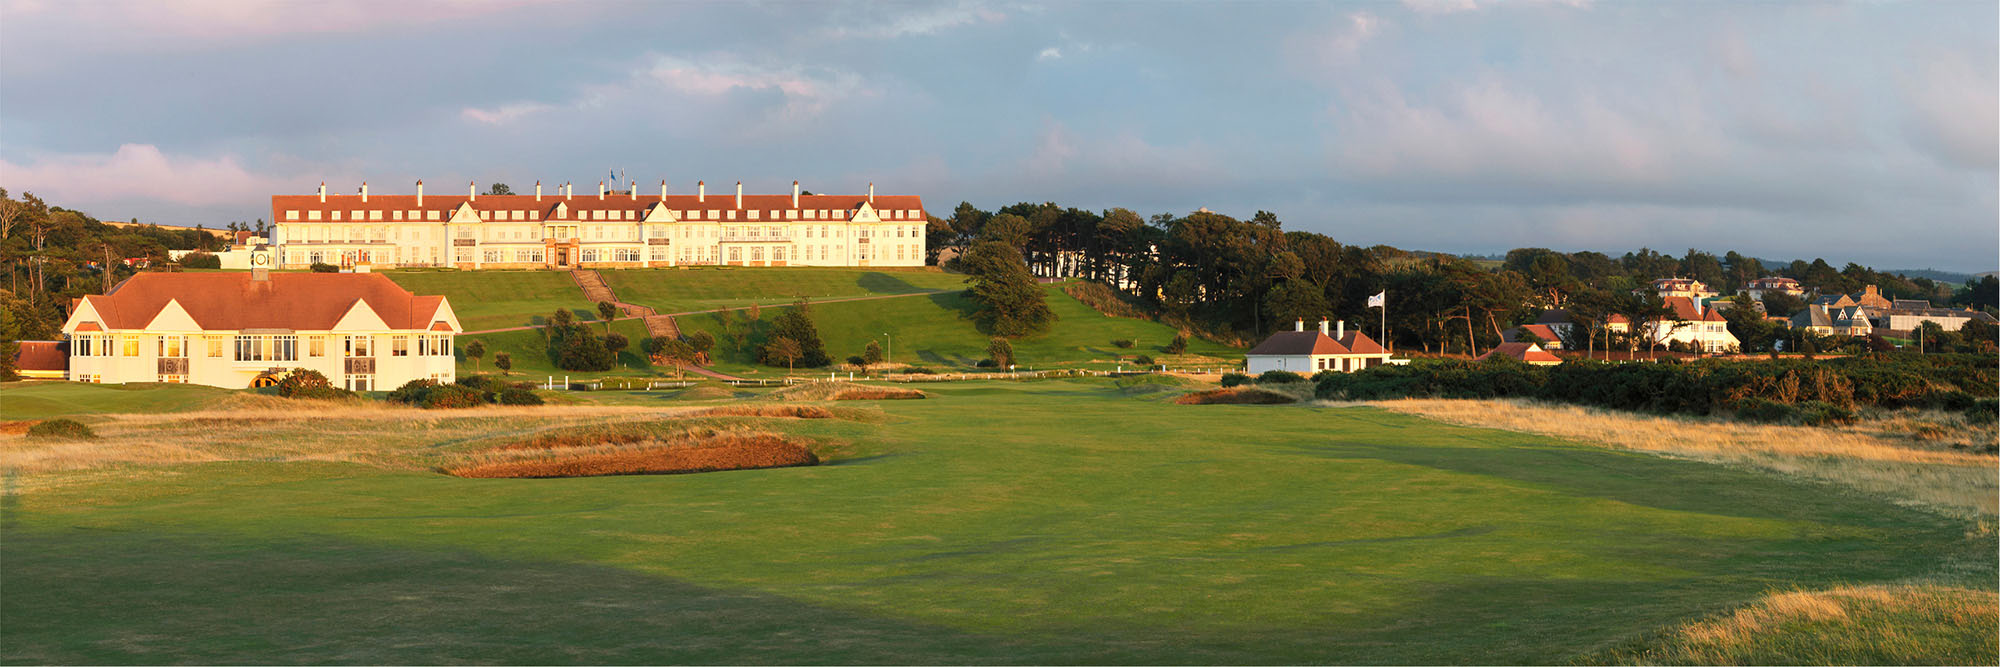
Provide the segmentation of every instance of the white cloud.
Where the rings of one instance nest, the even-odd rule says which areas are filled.
[[[155,50],[196,50],[267,41],[291,35],[365,32],[391,26],[407,26],[459,20],[544,4],[552,0],[432,0],[404,3],[375,0],[317,0],[309,3],[284,0],[178,0],[171,2],[44,2],[40,0],[0,0],[0,15],[6,16],[9,39],[33,43],[16,45],[63,52],[90,51],[123,52]]]
[[[1505,1],[1489,0],[1402,0],[1402,4],[1415,13],[1429,15],[1441,15],[1476,11],[1505,6],[1536,6],[1557,5],[1575,8],[1588,7],[1593,0],[1509,0]]]
[[[13,192],[34,192],[46,200],[74,207],[87,207],[93,203],[147,200],[194,206],[236,204],[265,198],[274,193],[297,188],[294,180],[256,173],[243,167],[233,155],[208,158],[167,155],[152,144],[124,144],[111,154],[64,154],[43,156],[26,165],[0,160],[0,180]]]
[[[1043,62],[1061,59],[1063,55],[1060,48],[1052,46],[1042,50],[1037,54],[1036,59]]]
[[[981,4],[965,2],[960,4],[930,8],[887,16],[865,16],[851,20],[850,25],[837,26],[824,31],[825,36],[838,39],[843,38],[883,39],[912,35],[931,35],[954,28],[981,23],[996,23],[1006,20],[1005,12]]]
[[[554,109],[552,105],[533,102],[524,102],[503,105],[490,109],[467,107],[461,110],[461,118],[489,125],[505,125],[522,118]]]
[[[1982,72],[1964,59],[1953,57],[1932,60],[1922,65],[1920,73],[1905,80],[1912,116],[1906,126],[1913,143],[1940,161],[1949,165],[1990,171],[2000,167],[2000,91],[2000,85],[1990,69]]]

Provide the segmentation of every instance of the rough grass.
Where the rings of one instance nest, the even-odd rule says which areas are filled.
[[[765,398],[771,400],[804,401],[873,400],[890,400],[923,399],[929,396],[923,391],[899,387],[877,386],[835,381],[817,381],[784,388],[766,394]]]
[[[750,404],[748,405],[728,405],[698,410],[687,414],[690,417],[744,417],[810,419],[827,419],[837,417],[833,411],[820,406],[798,405],[772,405]]]
[[[1295,403],[1296,399],[1289,395],[1260,388],[1239,386],[1235,387],[1214,389],[1189,393],[1177,398],[1174,402],[1181,405],[1266,405]]]
[[[1663,416],[1515,399],[1475,400],[1435,399],[1404,399],[1369,403],[1386,409],[1457,424],[1555,436],[1686,458],[1747,466],[1841,484],[1965,516],[1993,516],[2000,507],[2000,479],[1996,479],[1996,456],[1973,449],[1951,446],[1966,440],[1994,441],[1994,428],[1960,421],[1951,427],[1953,437],[1937,436],[1938,422],[1907,414],[1840,427],[1769,425],[1681,416]]]
[[[1770,594],[1745,608],[1672,628],[1637,644],[1602,655],[1597,661],[1621,664],[1827,664],[1942,664],[1962,660],[1967,664],[1993,665],[2000,660],[2000,646],[1996,646],[1996,627],[2000,627],[2000,598],[1995,592],[1945,586],[1905,585],[1850,586],[1818,591],[1795,590]]]
[[[719,433],[707,436],[631,442],[614,438],[594,444],[532,447],[502,446],[479,456],[476,461],[442,468],[442,472],[459,477],[478,478],[548,478],[648,474],[672,474],[814,465],[820,462],[808,446],[773,433]]]

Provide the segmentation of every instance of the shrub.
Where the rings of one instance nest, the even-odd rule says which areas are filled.
[[[990,358],[980,359],[975,365],[979,368],[995,368],[999,365],[996,361]]]
[[[1769,423],[1790,422],[1797,412],[1792,406],[1760,398],[1752,397],[1737,402],[1734,408],[1734,416],[1740,420]]]
[[[475,374],[458,378],[455,384],[471,388],[479,391],[491,393],[500,391],[512,386],[511,383],[486,375]]]
[[[1177,355],[1184,354],[1188,345],[1188,338],[1186,332],[1179,332],[1166,347],[1164,351],[1168,354]]]
[[[2000,420],[2000,399],[1987,398],[1976,401],[1974,405],[1966,410],[1966,417],[1969,422],[1975,424],[1993,424]]]
[[[29,427],[26,433],[26,437],[36,439],[66,439],[77,440],[98,438],[94,431],[84,424],[70,419],[64,419],[59,418],[39,422]]]
[[[220,269],[220,258],[214,255],[206,252],[193,252],[182,257],[179,263],[183,268],[210,269]]]
[[[455,384],[453,385],[440,385],[432,388],[425,393],[419,406],[428,409],[448,409],[477,407],[486,403],[486,393],[474,388]]]
[[[930,375],[934,374],[934,371],[924,366],[910,366],[903,370],[903,373],[917,375]]]
[[[1111,342],[1116,347],[1122,349],[1134,348],[1136,342],[1130,339],[1118,339]]]
[[[1134,360],[1135,363],[1142,366],[1150,366],[1154,365],[1155,361],[1151,356],[1145,355],[1138,355]]]
[[[541,405],[545,402],[540,396],[529,389],[518,386],[511,386],[500,391],[498,395],[498,403],[505,405]]]
[[[337,266],[321,262],[315,262],[310,265],[310,270],[315,273],[336,273],[340,271]]]
[[[1798,422],[1805,425],[1815,426],[1852,423],[1857,416],[1854,410],[1844,406],[1818,401],[1807,401],[1799,404],[1796,409]]]
[[[1295,383],[1304,382],[1305,378],[1298,374],[1289,371],[1279,370],[1271,370],[1258,375],[1256,381],[1259,384],[1288,383]]]
[[[1310,381],[1317,384],[1341,373],[1337,371],[1331,370],[1320,370],[1310,377]]]
[[[402,404],[413,405],[419,404],[430,390],[438,386],[437,381],[427,378],[410,380],[391,392],[386,397],[388,401]]]
[[[1232,372],[1222,375],[1220,379],[1220,383],[1222,387],[1235,387],[1249,382],[1252,379],[1246,374]]]
[[[858,367],[863,367],[867,365],[866,361],[861,355],[855,355],[847,357],[846,362],[847,364]]]
[[[1284,394],[1252,387],[1236,387],[1195,392],[1183,395],[1175,400],[1175,404],[1188,405],[1240,404],[1251,405],[1265,405],[1294,403],[1295,399]]]
[[[288,398],[313,399],[338,398],[352,396],[353,393],[333,386],[325,376],[316,370],[296,368],[291,371],[274,386],[278,395]]]

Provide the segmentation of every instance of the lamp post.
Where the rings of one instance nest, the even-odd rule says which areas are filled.
[[[893,366],[893,338],[889,333],[885,332],[882,334],[888,342],[887,349],[884,360]]]

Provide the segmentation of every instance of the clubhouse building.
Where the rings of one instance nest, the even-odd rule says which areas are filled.
[[[201,384],[229,388],[269,385],[296,367],[317,370],[336,386],[358,391],[394,388],[412,379],[455,380],[453,338],[463,330],[444,296],[416,296],[378,273],[275,273],[259,269],[248,272],[198,273],[139,273],[105,294],[79,298],[62,329],[68,340],[68,380],[103,383],[151,382]]]
[[[1358,331],[1346,331],[1344,320],[1333,330],[1328,320],[1321,320],[1316,331],[1307,331],[1304,320],[1297,321],[1293,332],[1277,332],[1246,353],[1246,370],[1254,376],[1274,369],[1310,376],[1320,371],[1352,372],[1389,363],[1390,353],[1375,341]]]
[[[324,183],[314,195],[274,195],[271,202],[275,230],[271,239],[279,268],[305,268],[311,265],[493,269],[631,268],[697,265],[759,266],[912,267],[925,265],[927,216],[918,195],[875,195],[872,183],[865,195],[803,194],[795,181],[790,195],[745,195],[740,181],[733,194],[709,195],[703,182],[690,194],[670,194],[663,180],[657,194],[640,194],[634,182],[623,192],[610,191],[602,181],[595,192],[578,196],[568,184],[547,196],[538,182],[534,194],[488,195],[469,183],[467,196],[426,194],[419,180],[412,195],[371,195],[365,182],[353,195],[328,195]]]

